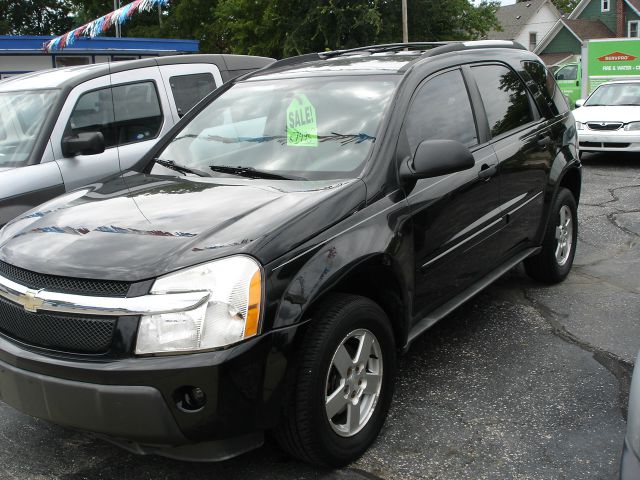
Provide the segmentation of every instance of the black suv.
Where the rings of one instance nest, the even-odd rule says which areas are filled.
[[[21,411],[65,426],[96,432],[132,451],[186,459],[221,460],[262,445],[267,431],[291,454],[315,464],[342,465],[361,455],[379,432],[391,403],[398,354],[425,330],[521,261],[533,278],[551,283],[563,280],[571,268],[577,239],[577,205],[582,181],[574,121],[553,78],[536,56],[513,42],[458,42],[383,45],[290,58],[220,87],[198,105],[141,161],[138,170],[68,193],[10,222],[0,233],[0,397]]]

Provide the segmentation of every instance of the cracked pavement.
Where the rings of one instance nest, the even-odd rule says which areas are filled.
[[[135,456],[83,433],[74,432],[29,418],[0,403],[0,479],[211,479],[519,479],[615,479],[624,433],[630,373],[640,344],[640,158],[631,156],[585,155],[584,162],[583,191],[579,209],[579,244],[572,273],[562,285],[544,286],[530,280],[519,266],[418,339],[400,362],[396,393],[390,415],[377,442],[363,457],[348,468],[338,471],[317,470],[288,458],[268,439],[266,447],[220,464],[190,464],[160,458]]]

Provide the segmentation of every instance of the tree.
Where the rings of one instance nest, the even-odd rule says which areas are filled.
[[[114,0],[66,0],[71,4],[73,17],[73,24],[72,28],[78,27],[107,14],[114,10]],[[129,19],[122,27],[122,36],[136,36],[133,32],[142,27],[157,26],[159,22],[157,11],[137,14]],[[108,32],[105,32],[104,36],[115,36],[115,27],[111,27]],[[125,5],[132,0],[122,0],[120,4]],[[143,35],[140,36],[158,36],[156,35]],[[66,32],[58,32],[61,34]]]
[[[552,2],[558,9],[562,14],[568,14],[572,12],[581,0],[552,0]],[[529,0],[517,0],[518,3],[526,1],[531,1]]]
[[[0,34],[5,35],[50,35],[65,32],[73,26],[73,20],[70,15],[72,10],[65,0],[23,0],[18,2],[14,0],[0,0]]]
[[[296,0],[171,0],[169,6],[164,9],[161,23],[156,12],[135,15],[123,27],[123,36],[194,38],[200,41],[201,52],[228,52],[268,56],[280,58],[304,53],[347,48],[376,43],[400,42],[402,37],[400,0],[307,0],[303,2]],[[499,2],[484,0],[477,6],[467,0],[409,0],[409,40],[414,41],[434,41],[478,38],[490,30],[499,28],[495,15]],[[59,28],[56,33],[62,34],[70,28],[77,27],[113,10],[113,0],[36,0],[54,2],[68,1],[71,6],[74,24],[68,28]],[[107,34],[114,35],[113,27]]]
[[[553,0],[553,2],[558,9],[562,14],[569,14],[573,11],[580,1],[581,0]]]
[[[216,10],[216,23],[226,45],[235,53],[246,53],[280,57],[316,51],[337,49],[369,44],[402,41],[401,16],[401,2],[391,0],[311,0],[304,2],[289,0],[219,0]],[[477,38],[498,25],[494,15],[500,3],[483,1],[480,5],[474,6],[467,0],[450,0],[446,2],[434,0],[409,0],[409,37],[411,41],[426,41]]]

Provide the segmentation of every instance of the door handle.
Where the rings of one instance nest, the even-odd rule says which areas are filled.
[[[480,171],[478,173],[478,178],[483,179],[487,180],[486,181],[490,180],[492,176],[494,176],[497,172],[497,165],[495,164],[492,165],[484,164],[481,167]]]
[[[546,148],[552,144],[552,140],[550,136],[546,135],[541,135],[538,137],[537,144],[538,146]]]

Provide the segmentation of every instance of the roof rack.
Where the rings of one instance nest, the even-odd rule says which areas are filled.
[[[270,70],[285,66],[295,65],[301,63],[320,60],[324,60],[354,53],[364,52],[372,54],[379,53],[397,51],[406,49],[425,52],[424,56],[433,56],[450,52],[459,51],[470,50],[482,48],[505,48],[525,50],[527,49],[518,42],[502,40],[481,40],[477,41],[449,41],[417,42],[397,43],[374,45],[354,48],[307,54],[288,58],[276,61],[262,70]]]
[[[319,55],[324,58],[330,58],[346,54],[353,53],[364,52],[375,53],[401,50],[407,48],[407,49],[420,50],[448,45],[452,43],[458,43],[456,42],[446,42],[415,42],[397,43],[385,44],[366,46],[349,49],[329,51],[320,53]]]

